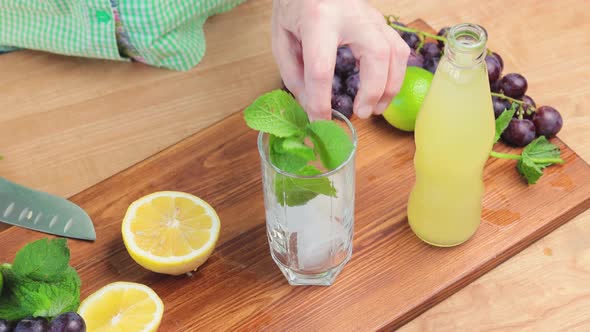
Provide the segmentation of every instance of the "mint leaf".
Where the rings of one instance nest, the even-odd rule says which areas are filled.
[[[68,267],[62,280],[56,283],[45,283],[41,282],[27,283],[17,290],[17,295],[22,299],[21,306],[25,308],[34,308],[32,316],[39,317],[46,317],[51,318],[59,315],[65,312],[76,312],[80,303],[80,293],[81,281],[76,271],[72,267]]]
[[[308,161],[316,160],[316,157],[313,149],[300,140],[296,138],[285,138],[281,143],[281,148],[284,153],[295,155]]]
[[[289,137],[299,135],[304,135],[306,126],[309,122],[307,115],[295,99],[289,94],[282,90],[275,90],[257,98],[254,103],[247,107],[244,112],[244,117],[247,123],[250,128],[274,135],[280,137]]]
[[[516,110],[513,103],[513,108],[504,110],[502,114],[495,120],[495,127],[496,131],[495,134],[494,143],[498,142],[501,136],[504,131],[508,126],[516,111]]]
[[[275,179],[275,193],[278,201],[281,205],[294,206],[303,205],[320,194],[336,197],[336,190],[328,177],[304,179],[288,177],[280,174],[276,174]],[[298,175],[307,176],[319,175],[322,171],[311,165],[307,165],[298,172]]]
[[[560,157],[560,149],[556,146],[548,141],[544,136],[540,136],[525,147],[521,154],[521,160],[518,161],[517,168],[519,171],[525,178],[529,184],[535,184],[543,174],[542,170],[546,167],[556,163],[561,163],[565,162]]]
[[[27,278],[38,281],[56,281],[61,279],[64,272],[68,266],[70,258],[70,253],[65,239],[61,238],[52,240],[46,239],[42,239],[28,244],[17,252],[12,268],[15,274],[20,278]]]
[[[271,135],[269,138],[269,155],[271,163],[280,169],[286,172],[294,174],[305,166],[310,160],[299,156],[294,154],[286,153],[282,146],[285,139],[281,138],[275,137]]]
[[[346,131],[335,122],[326,120],[311,122],[307,127],[316,152],[319,156],[323,164],[327,169],[332,170],[344,163],[349,157],[354,147],[352,142]]]
[[[288,173],[297,174],[298,171],[307,165],[308,160],[292,154],[288,154],[272,153],[271,151],[270,157],[271,163],[280,169]]]
[[[16,319],[20,319],[28,316],[52,318],[64,312],[77,311],[79,304],[81,283],[78,274],[72,267],[68,267],[64,273],[62,280],[55,282],[45,282],[19,278],[15,273],[7,273],[9,292],[2,297],[2,310],[0,310],[0,317],[11,320]]]
[[[26,317],[31,316],[27,311],[23,309],[9,297],[5,296],[0,297],[0,319],[4,319],[9,321],[18,320]]]

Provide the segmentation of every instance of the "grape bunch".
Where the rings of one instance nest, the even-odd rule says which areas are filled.
[[[528,82],[524,76],[518,73],[509,73],[502,77],[495,73],[501,73],[503,66],[502,58],[496,53],[492,53],[486,57],[486,63],[488,67],[488,77],[490,81],[490,87],[492,91],[492,101],[496,118],[506,109],[510,109],[513,102],[518,104],[517,112],[502,135],[503,141],[514,146],[526,146],[537,137],[542,136],[549,138],[554,137],[561,129],[563,125],[563,120],[559,112],[554,108],[550,106],[543,106],[537,107],[534,99],[526,94],[528,86]]]
[[[503,76],[504,62],[502,57],[497,53],[488,50],[485,60],[492,97],[492,101],[495,117],[498,118],[504,111],[511,108],[513,103],[517,104],[518,108],[502,136],[503,141],[514,146],[526,146],[538,136],[553,137],[562,129],[563,120],[559,112],[551,106],[543,106],[537,107],[533,98],[527,95],[528,83],[525,77],[518,73],[510,73]],[[406,25],[397,21],[397,18],[391,17],[389,21],[391,26],[396,30],[411,49],[411,53],[407,65],[421,67],[434,73],[436,70],[444,49],[446,38],[450,28],[446,27],[439,30],[436,36],[416,29],[408,29]],[[425,42],[427,37],[437,40],[435,42]]]
[[[17,322],[11,322],[0,319],[0,332],[86,332],[86,326],[83,318],[75,312],[69,312],[60,315],[50,322],[48,322],[45,318],[39,317],[24,318]]]

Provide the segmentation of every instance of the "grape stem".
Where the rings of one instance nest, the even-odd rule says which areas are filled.
[[[491,95],[494,96],[505,99],[513,103],[517,103],[519,106],[517,113],[519,119],[522,120],[525,112],[523,106],[525,105],[524,101],[522,101],[512,98],[500,93],[491,92]],[[527,114],[530,110],[530,112],[536,112],[536,107],[532,106],[534,105],[526,104],[528,105]]]
[[[524,102],[507,96],[503,94],[494,92],[491,92],[491,95],[494,96],[502,98],[508,100],[512,102],[518,103],[519,105],[523,105],[524,103]]]
[[[492,150],[490,153],[490,156],[501,159],[505,159],[522,160],[522,156],[520,155],[514,154],[510,154],[497,152]],[[560,158],[530,158],[530,160],[536,163],[542,164],[547,163],[555,163],[560,164],[564,163],[564,160]]]
[[[442,41],[446,43],[447,39],[446,38],[423,31],[417,29],[399,26],[393,23],[395,21],[395,17],[390,15],[387,19],[388,20],[388,24],[393,28],[401,31],[414,33],[423,35],[424,36],[437,40]]]

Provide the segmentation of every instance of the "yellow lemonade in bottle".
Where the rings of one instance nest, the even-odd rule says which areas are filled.
[[[422,240],[432,245],[444,247],[458,245],[469,239],[476,231],[480,223],[482,207],[481,203],[484,190],[483,169],[493,145],[495,125],[485,58],[487,36],[485,30],[477,25],[461,24],[452,28],[448,35],[444,53],[433,79],[431,86],[418,115],[415,130],[416,151],[414,161],[416,180],[408,202],[408,219],[412,230]]]

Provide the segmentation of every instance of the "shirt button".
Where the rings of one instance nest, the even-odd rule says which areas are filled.
[[[106,23],[110,21],[111,20],[111,16],[108,12],[104,11],[97,11],[96,14],[96,19],[101,23]]]

